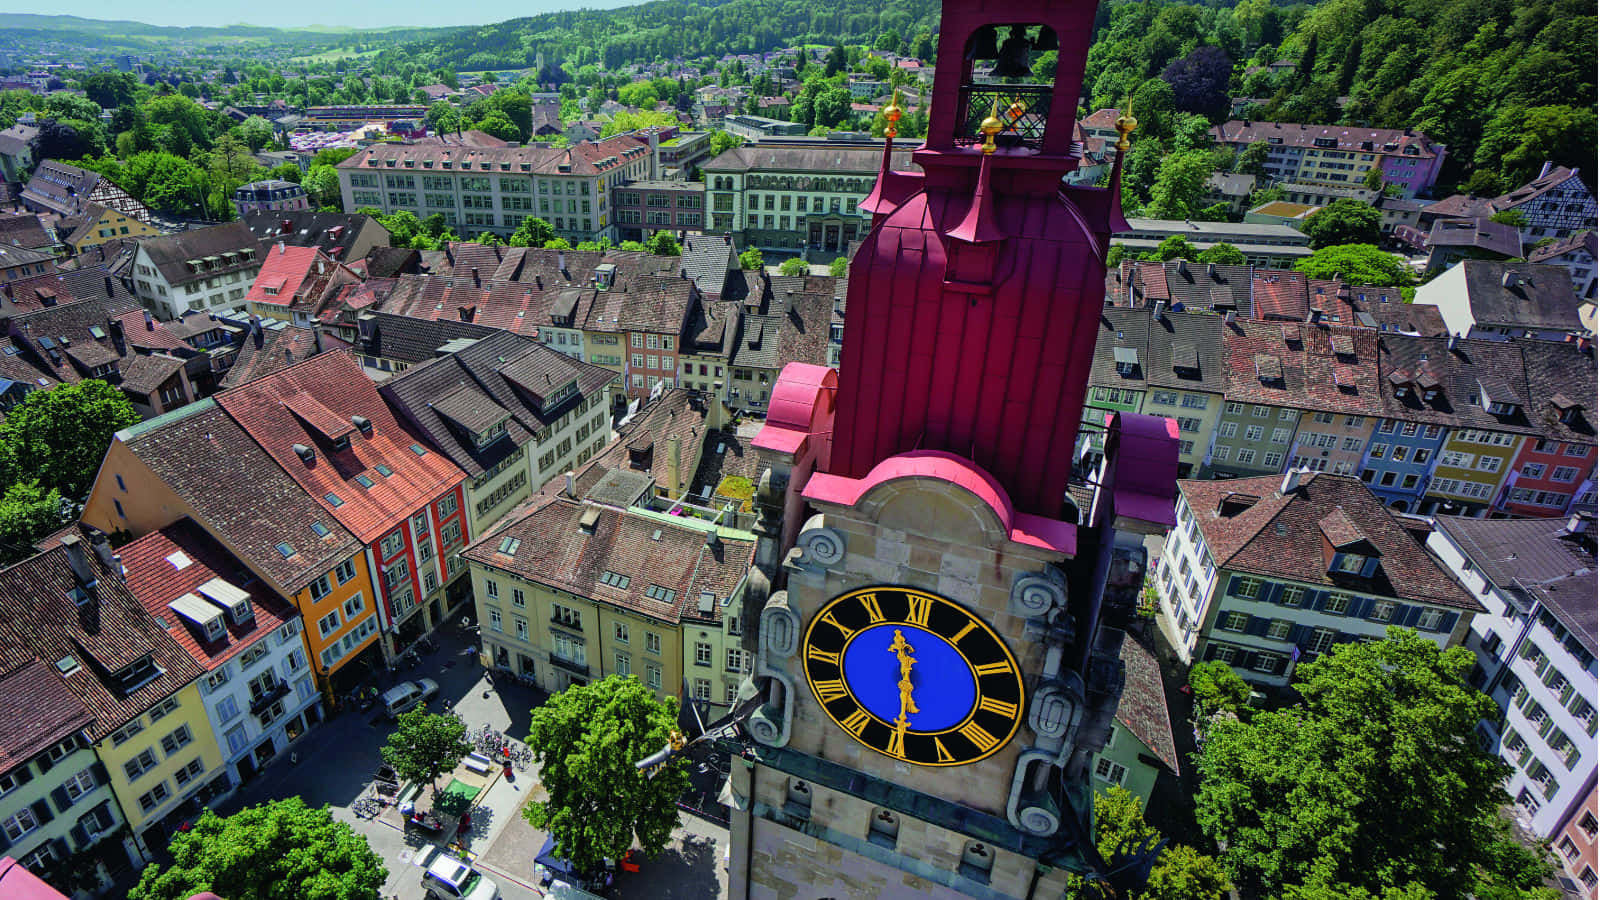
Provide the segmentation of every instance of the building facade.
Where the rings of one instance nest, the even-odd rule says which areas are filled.
[[[700,231],[704,228],[705,185],[699,182],[659,181],[633,181],[616,190],[613,196],[618,233],[621,240],[642,241],[655,231]]]
[[[232,223],[152,238],[140,242],[132,266],[133,292],[145,307],[163,320],[176,318],[190,311],[212,313],[240,304],[262,266],[256,239],[242,222]]]
[[[1275,181],[1352,186],[1362,185],[1369,169],[1379,168],[1384,184],[1396,186],[1409,198],[1430,191],[1443,165],[1446,149],[1423,133],[1410,130],[1352,128],[1337,126],[1231,120],[1212,129],[1213,137],[1220,144],[1240,153],[1254,142],[1265,142],[1270,145],[1265,174]]]
[[[232,199],[239,218],[260,212],[305,210],[309,208],[309,201],[305,189],[297,183],[276,179],[253,182],[242,186],[235,190]]]

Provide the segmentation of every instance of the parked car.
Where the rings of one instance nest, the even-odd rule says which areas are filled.
[[[384,692],[381,699],[387,714],[392,717],[397,717],[420,704],[425,704],[439,692],[439,685],[431,679],[424,678],[416,681],[404,681]]]
[[[500,893],[496,884],[462,860],[441,852],[429,864],[422,878],[423,885],[430,897],[446,900],[498,900]]]

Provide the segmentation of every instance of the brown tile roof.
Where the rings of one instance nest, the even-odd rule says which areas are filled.
[[[122,380],[119,386],[128,391],[145,395],[153,394],[184,367],[184,361],[174,357],[158,354],[143,355],[139,354],[131,357],[122,364],[121,369]]]
[[[1542,247],[1531,249],[1527,257],[1530,262],[1539,263],[1554,259],[1568,253],[1580,250],[1587,252],[1591,260],[1600,257],[1600,250],[1597,250],[1597,238],[1595,230],[1586,230],[1574,233],[1560,240]],[[1553,264],[1560,265],[1559,261]]]
[[[280,327],[260,328],[261,346],[256,345],[256,333],[246,336],[231,367],[221,383],[223,388],[232,388],[279,371],[316,354],[316,341],[311,329],[287,324]]]
[[[801,292],[785,294],[778,336],[778,352],[782,363],[799,362],[822,366],[828,365],[829,328],[833,309],[832,293]]]
[[[1218,568],[1355,592],[1481,612],[1479,603],[1459,586],[1358,478],[1308,472],[1288,495],[1280,492],[1282,477],[1276,475],[1220,481],[1179,481],[1183,498],[1196,517],[1208,548]],[[1324,522],[1337,511],[1346,521],[1361,523],[1359,531],[1381,557],[1378,569],[1370,579],[1347,573],[1330,573],[1321,543]],[[1219,511],[1225,498],[1240,496],[1258,498],[1227,506],[1226,515]]]
[[[119,548],[128,587],[150,614],[204,668],[211,671],[257,641],[269,637],[283,623],[298,616],[298,612],[258,579],[244,577],[249,572],[221,545],[191,520],[184,518]],[[170,603],[187,594],[204,597],[203,588],[216,578],[247,594],[253,615],[248,621],[236,622],[231,615],[225,615],[223,636],[210,640],[202,628],[170,608]],[[226,613],[222,606],[214,609]]]
[[[117,574],[109,570],[86,545],[81,553],[95,587],[82,589],[89,599],[79,606],[70,593],[81,587],[68,561],[68,551],[63,546],[37,554],[0,572],[0,630],[13,641],[26,645],[43,661],[73,657],[82,668],[65,678],[66,685],[95,715],[91,735],[96,741],[201,676],[203,668],[157,625]],[[148,659],[160,674],[128,691],[115,675]]]
[[[292,594],[360,549],[360,542],[289,477],[212,399],[187,406],[178,418],[150,427],[137,427],[123,439],[130,450],[180,497],[185,498],[206,530],[219,536],[255,570]],[[278,549],[279,543],[290,549],[287,557]],[[326,536],[319,536],[312,526],[326,530]]]
[[[665,391],[657,401],[649,403],[617,430],[618,437],[590,461],[576,476],[577,493],[582,496],[610,470],[616,469],[641,471],[652,475],[658,488],[668,491],[672,483],[671,473],[665,467],[668,442],[673,439],[680,440],[682,450],[677,482],[687,487],[697,466],[696,455],[706,432],[708,412],[704,399],[696,393],[678,387]],[[546,493],[560,491],[562,479],[557,478],[543,488]]]
[[[1535,431],[1522,352],[1516,343],[1470,339],[1458,339],[1453,350],[1448,338],[1384,334],[1380,340],[1379,375],[1383,383],[1384,414],[1391,418],[1424,423],[1527,434]],[[1507,414],[1492,414],[1482,405],[1478,383],[1483,375],[1499,378],[1518,400],[1514,412]],[[1402,386],[1409,386],[1402,396],[1395,396]],[[1427,400],[1429,390],[1435,395]]]
[[[1378,332],[1340,325],[1248,321],[1241,319],[1223,328],[1228,375],[1227,397],[1230,401],[1350,414],[1382,415],[1383,400],[1377,376]]]
[[[1305,320],[1312,306],[1308,290],[1308,281],[1302,273],[1278,270],[1255,270],[1252,275],[1255,317],[1264,320],[1300,322]]]
[[[2,656],[7,672],[0,676],[0,773],[5,773],[72,735],[88,728],[93,724],[93,717],[87,707],[65,684],[53,666],[45,664],[19,645],[11,645]]]
[[[1530,405],[1528,417],[1532,425],[1547,439],[1589,444],[1595,444],[1600,421],[1600,404],[1597,400],[1597,374],[1596,357],[1592,343],[1581,349],[1578,344],[1532,340],[1519,342],[1527,380]],[[1564,411],[1557,404],[1569,405]]]
[[[1123,638],[1120,654],[1124,667],[1125,678],[1115,715],[1118,721],[1145,745],[1174,774],[1179,773],[1179,757],[1173,737],[1163,678],[1159,662],[1153,650],[1136,634],[1129,632]]]
[[[252,271],[261,265],[256,240],[244,222],[230,223],[144,239],[140,246],[170,285],[178,285],[242,271]],[[190,260],[230,253],[237,253],[233,263],[206,270],[192,269],[186,263]]]
[[[759,481],[761,468],[758,456],[751,442],[754,436],[742,436],[732,432],[719,430],[707,432],[703,445],[699,463],[688,490],[696,502],[701,502],[704,487],[712,488],[712,497],[722,496],[714,493],[725,478],[737,477],[749,480],[754,487]]]
[[[525,175],[597,175],[620,167],[649,154],[648,144],[630,135],[618,135],[596,143],[583,142],[566,148],[510,147],[479,147],[456,144],[430,143],[399,144],[380,143],[361,151],[338,165],[340,169],[411,172],[445,171]]]
[[[658,518],[563,498],[544,498],[525,513],[475,542],[462,554],[471,560],[667,623],[720,619],[722,604],[729,599],[754,562],[755,542],[724,535],[710,542],[705,531]],[[710,616],[699,612],[699,596],[704,590],[716,597]],[[498,551],[507,537],[518,541],[514,555]],[[628,579],[625,587],[600,577],[607,571]],[[580,521],[588,514],[596,516],[592,532],[586,532]],[[670,600],[662,597],[661,589],[671,592]]]

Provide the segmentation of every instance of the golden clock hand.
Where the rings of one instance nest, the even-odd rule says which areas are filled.
[[[900,714],[895,723],[903,730],[907,726],[906,717],[908,713],[915,713],[919,711],[912,698],[913,686],[910,678],[911,670],[915,663],[914,648],[905,639],[901,631],[896,628],[893,640],[888,649],[896,654],[900,667],[901,677],[897,685],[900,693]]]

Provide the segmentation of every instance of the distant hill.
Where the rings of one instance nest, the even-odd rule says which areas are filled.
[[[0,46],[27,47],[81,48],[87,61],[94,61],[97,50],[103,57],[124,53],[167,55],[189,51],[206,50],[219,51],[269,47],[291,53],[310,52],[341,44],[356,38],[399,42],[425,39],[457,29],[402,27],[378,28],[364,30],[318,26],[302,28],[279,28],[244,24],[225,26],[159,26],[128,20],[99,20],[67,15],[0,13]]]

